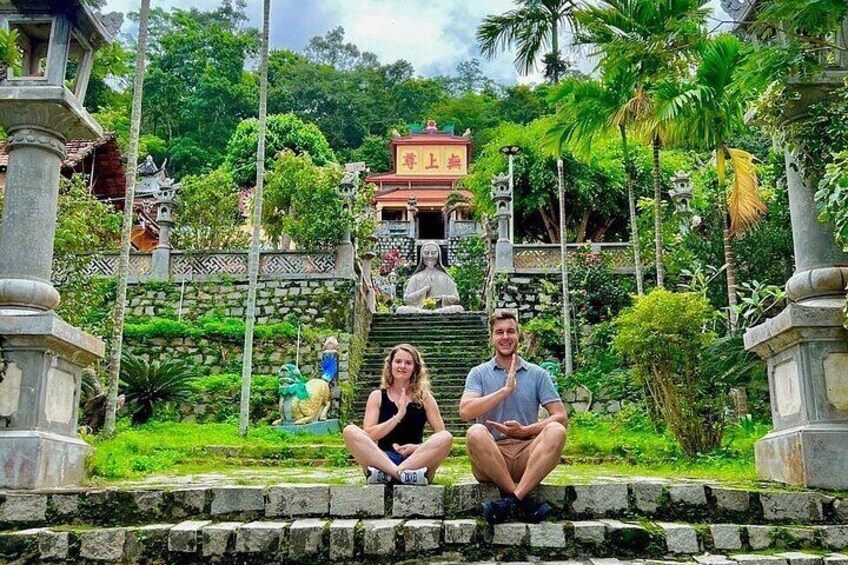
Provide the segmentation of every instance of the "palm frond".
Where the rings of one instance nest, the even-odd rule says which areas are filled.
[[[754,159],[753,155],[743,150],[731,148],[727,148],[734,176],[733,182],[728,195],[728,210],[731,220],[731,232],[733,236],[741,235],[757,224],[761,216],[767,209],[761,197]]]

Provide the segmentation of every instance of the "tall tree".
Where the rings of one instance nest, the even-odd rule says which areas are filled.
[[[517,8],[503,14],[487,16],[477,29],[476,36],[482,54],[486,57],[491,58],[511,44],[516,48],[515,64],[520,74],[528,74],[534,69],[536,61],[545,49],[543,59],[545,78],[556,84],[570,65],[561,55],[559,47],[559,35],[561,28],[571,23],[572,13],[575,7],[575,0],[515,0]]]
[[[259,248],[261,232],[265,161],[265,142],[267,123],[268,59],[270,0],[264,0],[263,9],[263,25],[260,56],[259,130],[256,158],[256,189],[254,195],[253,228],[248,267],[249,282],[246,309],[246,323],[243,353],[241,397],[240,402],[239,433],[243,436],[247,436],[249,425],[250,395],[252,372],[252,358],[259,259]]]
[[[643,115],[642,99],[632,97],[635,74],[632,69],[613,69],[605,72],[600,80],[572,78],[566,79],[552,92],[552,100],[558,105],[557,121],[550,131],[550,135],[559,146],[566,145],[576,154],[585,158],[590,156],[593,142],[601,135],[617,134],[620,138],[627,186],[632,246],[638,294],[643,294],[643,277],[637,225],[635,190],[635,168],[630,148],[629,133]]]
[[[642,132],[652,146],[653,156],[655,255],[657,286],[664,287],[664,248],[662,234],[662,185],[660,151],[672,131],[673,114],[666,114],[662,120],[653,110],[652,88],[659,82],[682,77],[688,70],[687,65],[693,57],[693,47],[705,37],[704,23],[709,12],[705,0],[601,0],[574,11],[574,18],[577,23],[575,43],[594,45],[600,58],[599,64],[606,68],[629,68],[634,70],[636,78],[632,98],[641,100],[640,104],[645,108]]]
[[[683,134],[694,143],[714,153],[718,180],[718,202],[723,223],[724,247],[730,327],[733,332],[737,327],[737,307],[736,259],[731,245],[734,237],[742,234],[757,223],[766,209],[761,197],[753,155],[746,151],[727,146],[731,136],[742,127],[747,99],[742,84],[741,74],[743,59],[740,40],[729,34],[722,34],[708,41],[701,51],[697,70],[693,78],[678,95],[668,97],[666,112],[680,112]],[[733,176],[732,183],[728,186],[728,160]]]
[[[142,0],[139,17],[139,31],[136,54],[133,98],[129,144],[127,159],[127,178],[121,239],[121,249],[118,267],[118,284],[114,312],[114,321],[112,343],[108,373],[108,390],[106,416],[103,431],[107,436],[115,433],[119,379],[123,341],[123,329],[126,310],[126,300],[129,266],[129,258],[134,211],[134,201],[138,156],[143,88],[145,75],[145,61],[150,9],[150,0]]]

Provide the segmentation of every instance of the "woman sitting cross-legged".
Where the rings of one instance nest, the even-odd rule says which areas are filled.
[[[426,485],[432,480],[438,467],[447,457],[451,449],[452,437],[446,430],[437,402],[431,393],[428,372],[417,349],[409,344],[401,344],[394,347],[384,361],[381,388],[369,394],[362,428],[352,424],[343,430],[345,445],[365,471],[367,484],[386,484],[394,480],[407,485]],[[425,423],[429,423],[434,432],[425,442],[422,437]]]

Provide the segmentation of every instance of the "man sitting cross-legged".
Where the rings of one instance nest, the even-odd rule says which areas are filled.
[[[464,421],[477,420],[467,432],[466,441],[474,475],[481,482],[491,482],[497,485],[504,495],[500,500],[483,503],[483,514],[490,523],[497,523],[515,517],[534,522],[542,521],[552,508],[530,493],[559,463],[566,436],[567,415],[563,404],[547,372],[538,366],[527,362],[517,355],[519,332],[517,316],[510,310],[497,310],[489,319],[489,329],[496,354],[493,359],[475,367],[469,372],[459,407],[460,416]],[[538,413],[541,404],[550,416],[539,422]]]

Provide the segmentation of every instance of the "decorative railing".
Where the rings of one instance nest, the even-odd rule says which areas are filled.
[[[559,272],[561,263],[561,250],[559,244],[514,244],[513,249],[513,263],[515,272],[530,273],[548,273]],[[634,272],[632,249],[628,242],[622,243],[595,243],[590,246],[591,252],[600,253],[608,261],[615,272],[629,274]],[[580,251],[585,251],[587,246],[582,244],[566,244],[568,265],[574,264],[576,254]]]
[[[170,257],[168,279],[173,280],[196,279],[212,279],[223,276],[237,278],[248,278],[248,253],[244,251],[228,252],[192,253],[172,251]],[[260,256],[259,277],[263,279],[290,278],[305,276],[333,276],[336,270],[336,253],[332,251],[303,252],[297,251],[261,252]],[[92,257],[91,262],[82,270],[85,276],[103,277],[114,276],[118,271],[118,254],[106,254]],[[129,271],[129,278],[132,283],[149,279],[153,274],[153,254],[143,253],[130,254]]]
[[[455,220],[450,225],[450,238],[459,237],[464,237],[478,235],[483,235],[483,229],[479,222],[472,220]]]
[[[410,221],[389,220],[385,220],[379,222],[373,235],[380,237],[405,236],[409,234]]]
[[[116,274],[118,269],[118,254],[104,254],[102,255],[92,256],[90,263],[82,269],[82,274],[87,277],[112,276]],[[129,280],[136,281],[144,279],[150,276],[152,272],[152,254],[144,253],[131,253],[129,259]]]

